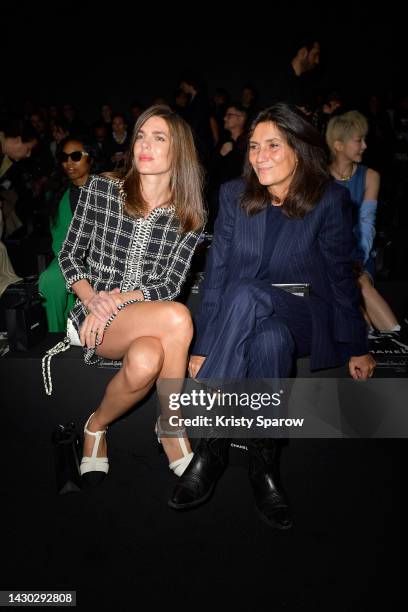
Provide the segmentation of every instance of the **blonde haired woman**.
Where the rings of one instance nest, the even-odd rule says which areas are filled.
[[[365,139],[368,131],[368,124],[366,118],[360,113],[356,111],[352,111],[330,118],[326,132],[326,139],[331,152],[332,161],[330,167],[331,173],[338,183],[348,188],[353,205],[354,215],[354,231],[357,241],[356,261],[360,264],[361,270],[358,277],[358,283],[361,289],[364,303],[365,317],[369,325],[380,331],[399,331],[400,327],[396,318],[389,306],[374,287],[373,282],[375,264],[372,251],[375,234],[375,222],[380,183],[380,176],[378,172],[365,166],[361,163],[363,154],[367,146]]]
[[[108,385],[101,403],[85,424],[84,453],[81,465],[82,480],[85,486],[93,486],[102,481],[108,471],[108,461],[105,435],[107,426],[144,397],[158,379],[184,379],[188,350],[193,331],[190,315],[186,307],[173,301],[180,291],[204,222],[202,199],[202,178],[190,127],[166,106],[153,106],[145,111],[136,122],[126,167],[122,175],[91,177],[82,191],[75,214],[59,257],[59,262],[67,283],[78,299],[69,317],[84,347],[85,362],[92,364],[104,358],[122,361],[123,365]],[[184,435],[177,437],[164,437],[163,444],[171,468],[180,476],[193,455],[188,440]],[[162,429],[158,420],[158,436]]]

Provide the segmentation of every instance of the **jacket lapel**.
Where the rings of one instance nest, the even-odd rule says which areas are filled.
[[[240,249],[242,256],[240,261],[245,262],[245,269],[244,274],[249,278],[255,278],[259,270],[261,264],[265,239],[266,221],[266,209],[259,213],[250,217],[244,212],[242,212],[241,221],[241,240]]]

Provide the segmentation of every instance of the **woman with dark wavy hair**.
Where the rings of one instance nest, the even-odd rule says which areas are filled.
[[[73,219],[59,256],[59,262],[68,287],[77,297],[76,304],[69,316],[71,330],[78,335],[84,350],[86,364],[93,364],[105,359],[122,361],[122,367],[109,384],[99,406],[86,422],[81,473],[84,485],[92,486],[102,481],[109,469],[105,436],[107,426],[127,411],[145,396],[154,384],[162,379],[184,379],[188,352],[193,330],[190,315],[186,307],[173,301],[179,294],[204,223],[202,196],[202,177],[191,130],[185,121],[165,106],[153,106],[145,111],[136,121],[126,167],[123,172],[102,177],[93,175],[82,189]],[[173,471],[179,476],[193,456],[185,432],[166,437],[166,426],[159,419],[156,428]]]
[[[224,184],[220,192],[220,208],[203,284],[202,302],[196,318],[197,335],[189,365],[190,375],[197,379],[290,378],[296,357],[310,355],[311,370],[334,367],[348,362],[351,377],[363,380],[372,375],[375,363],[368,353],[365,323],[359,309],[360,298],[352,272],[353,241],[351,207],[347,191],[331,180],[328,169],[326,144],[323,139],[300,112],[285,104],[278,104],[258,114],[250,129],[247,160],[243,178]],[[279,483],[276,441],[269,439],[247,439],[250,456],[249,476],[259,511],[270,525],[282,529],[292,526],[287,502]],[[193,508],[208,499],[227,462],[228,440],[208,438],[200,440],[193,459],[177,485],[169,504],[176,509]],[[307,283],[310,287],[310,296],[301,297],[274,286],[288,283]]]

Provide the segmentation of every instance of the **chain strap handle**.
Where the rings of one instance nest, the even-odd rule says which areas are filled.
[[[42,373],[45,390],[47,395],[51,396],[53,388],[52,386],[51,369],[51,361],[54,356],[60,353],[64,352],[70,348],[70,341],[68,336],[66,336],[63,341],[59,342],[55,346],[48,350],[42,359]]]

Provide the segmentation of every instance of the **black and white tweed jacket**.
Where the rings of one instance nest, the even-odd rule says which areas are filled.
[[[200,234],[196,232],[180,233],[178,220],[174,212],[174,207],[160,207],[153,210],[146,219],[133,217],[125,213],[120,181],[92,175],[82,188],[76,210],[58,258],[69,291],[72,284],[85,277],[96,291],[107,291],[117,288],[124,292],[138,289],[142,291],[145,300],[173,300],[179,294],[187,273]],[[78,299],[69,316],[78,331],[88,312]]]

